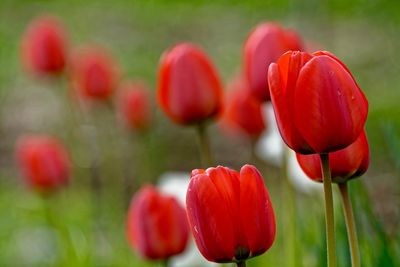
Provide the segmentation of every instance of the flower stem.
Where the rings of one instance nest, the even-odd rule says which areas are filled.
[[[246,267],[246,262],[244,261],[240,261],[242,262],[237,262],[237,267]]]
[[[210,167],[212,164],[212,160],[210,146],[210,142],[207,133],[207,128],[205,124],[201,122],[197,124],[197,131],[199,139],[199,149],[201,158],[202,166],[205,168]]]
[[[281,174],[283,188],[282,189],[283,194],[282,194],[284,205],[283,211],[285,209],[284,215],[285,223],[283,227],[282,232],[286,232],[288,242],[285,246],[286,264],[287,267],[297,266],[297,248],[296,243],[297,239],[296,234],[296,218],[297,220],[296,211],[296,197],[294,189],[289,179],[288,167],[289,155],[289,150],[285,147],[283,147]]]
[[[347,230],[349,244],[352,264],[352,267],[360,267],[360,260],[358,243],[357,232],[354,217],[351,203],[348,190],[347,182],[338,185],[340,190],[341,198],[344,211],[345,219]]]
[[[327,251],[327,257],[328,267],[336,267],[336,254],[335,241],[334,218],[333,198],[332,191],[332,185],[330,168],[329,161],[329,154],[320,154],[321,162],[321,168],[323,176],[324,195],[325,201],[325,213],[326,229]]]

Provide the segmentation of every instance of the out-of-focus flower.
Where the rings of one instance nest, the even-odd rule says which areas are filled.
[[[207,259],[214,262],[241,262],[261,254],[270,248],[275,238],[276,226],[274,213],[270,199],[261,175],[255,167],[250,165],[246,165],[241,168],[240,173],[231,169],[221,166],[204,170],[193,170],[186,198],[188,216],[191,229],[198,247],[203,256]]]
[[[329,154],[331,175],[332,177],[332,181],[338,183],[343,183],[353,178],[358,177],[365,173],[368,169],[370,156],[368,143],[365,132],[364,130],[357,140],[352,144],[346,148]],[[304,172],[313,180],[320,182],[322,182],[321,163],[320,156],[315,154],[307,155],[296,154],[296,156],[299,163]]]
[[[254,96],[260,99],[260,101],[266,101],[270,99],[267,78],[268,66],[277,60],[281,55],[290,50],[303,50],[303,45],[300,37],[294,30],[285,29],[278,24],[274,23],[262,23],[254,28],[249,35],[244,45],[243,54],[243,64],[244,72],[248,81],[250,90]]]
[[[119,92],[117,105],[119,112],[120,117],[126,126],[131,129],[137,131],[142,132],[148,129],[151,123],[152,116],[151,109],[151,103],[149,94],[149,90],[146,85],[142,82],[138,81],[131,81],[123,84]]]
[[[22,174],[30,186],[40,191],[53,191],[67,184],[69,180],[70,172],[70,161],[69,156],[65,148],[61,142],[54,138],[49,136],[26,136],[21,138],[17,141],[16,148],[16,156],[18,164]]]
[[[269,102],[263,105],[264,116],[267,120],[269,124],[268,128],[259,139],[259,140],[255,148],[257,156],[264,160],[268,163],[278,167],[282,167],[283,153],[286,153],[287,160],[286,167],[289,180],[297,191],[308,194],[313,194],[316,192],[321,192],[321,185],[311,181],[301,168],[296,159],[296,153],[288,149],[282,140],[275,119],[272,104]]]
[[[153,260],[167,260],[171,257],[182,253],[186,247],[189,235],[189,230],[185,210],[174,197],[164,195],[152,186],[144,186],[133,198],[129,210],[127,220],[127,234],[129,242],[132,246],[142,257]]]
[[[21,55],[22,63],[29,71],[40,74],[58,74],[65,70],[67,54],[67,42],[66,34],[58,18],[50,16],[42,16],[32,20],[22,38]]]
[[[84,99],[102,101],[109,100],[116,89],[119,77],[119,71],[116,63],[110,54],[102,48],[91,46],[79,50],[74,53],[71,63],[71,80],[73,89],[77,91],[78,95]]]
[[[159,188],[161,192],[174,196],[181,204],[182,206],[186,206],[186,195],[189,183],[190,174],[183,172],[167,172],[159,177]],[[203,267],[218,266],[217,264],[206,260],[200,253],[195,244],[193,238],[189,242],[188,246],[184,253],[172,258],[169,264],[174,267]]]
[[[322,51],[311,54],[304,52],[290,52],[284,54],[277,62],[270,65],[268,74],[268,78],[272,102],[278,126],[283,139],[288,146],[297,152],[303,154],[326,153],[342,149],[354,142],[360,134],[366,121],[368,110],[368,102],[347,67],[332,54]]]
[[[249,92],[246,80],[240,77],[232,81],[228,86],[229,92],[226,98],[223,115],[221,119],[220,124],[223,130],[229,133],[236,134],[243,134],[253,138],[258,138],[265,128],[265,124],[262,111],[262,103]]]
[[[158,100],[159,104],[165,113],[175,122],[183,125],[194,124],[215,117],[221,109],[223,92],[220,80],[216,71],[211,62],[200,48],[192,44],[187,43],[183,43],[175,46],[164,53],[161,58],[158,76]]]

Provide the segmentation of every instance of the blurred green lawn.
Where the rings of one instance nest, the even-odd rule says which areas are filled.
[[[367,97],[370,105],[367,129],[372,153],[370,170],[362,180],[351,182],[355,209],[360,235],[363,266],[400,266],[399,222],[400,182],[400,54],[396,51],[400,46],[400,1],[349,0],[324,1],[313,0],[261,1],[198,1],[171,1],[85,0],[55,1],[1,0],[0,8],[0,165],[0,266],[144,266],[144,262],[136,258],[127,246],[124,235],[124,211],[119,184],[122,175],[121,142],[128,142],[134,160],[149,152],[147,163],[134,163],[134,173],[146,173],[140,180],[153,180],[166,170],[190,171],[199,164],[193,129],[183,129],[172,124],[157,110],[155,128],[148,136],[131,140],[113,127],[114,115],[105,108],[96,112],[94,120],[98,129],[101,154],[101,169],[108,191],[102,204],[103,216],[101,229],[105,229],[100,242],[93,241],[90,196],[85,187],[88,183],[88,154],[78,136],[79,129],[67,130],[61,92],[55,83],[38,81],[26,76],[20,66],[18,54],[20,36],[31,19],[42,13],[54,14],[62,18],[70,34],[70,43],[75,46],[87,43],[98,43],[110,49],[121,64],[124,77],[141,77],[155,87],[158,60],[163,50],[180,41],[199,42],[214,60],[225,82],[240,70],[242,44],[249,30],[259,22],[273,20],[296,29],[318,48],[331,51],[348,65]],[[74,180],[70,188],[58,195],[51,202],[55,225],[61,230],[49,234],[43,219],[43,201],[37,196],[27,191],[21,183],[13,162],[13,145],[17,136],[26,132],[48,132],[58,135],[69,144],[75,165]],[[296,197],[297,228],[298,266],[324,266],[323,202],[299,193]],[[231,157],[246,147],[246,143],[230,143],[213,126],[212,137],[218,163],[237,167],[249,160],[247,156]],[[278,241],[266,255],[250,262],[250,266],[284,266],[284,254],[281,249],[285,242],[285,231],[278,233]],[[337,213],[339,267],[349,266],[345,229],[339,204],[336,209]],[[276,207],[283,203],[276,171],[256,162],[263,170]],[[50,236],[48,244],[40,244],[40,237],[43,232]],[[101,252],[101,260],[94,262],[95,250]],[[67,248],[59,256],[57,246]],[[38,255],[48,259],[44,261],[32,259]],[[278,212],[278,218],[284,218],[285,214],[282,210]],[[42,252],[34,249],[49,246]]]

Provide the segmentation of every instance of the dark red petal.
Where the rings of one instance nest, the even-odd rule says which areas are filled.
[[[192,177],[190,181],[186,198],[187,212],[190,226],[197,245],[200,251],[205,258],[211,261],[222,262],[232,261],[235,254],[234,231],[230,217],[225,214],[227,209],[223,199],[210,178],[204,174],[200,174]]]
[[[240,215],[244,231],[245,231],[251,254],[252,257],[260,254],[270,248],[275,238],[276,228],[275,218],[273,208],[267,191],[260,174],[254,166],[246,165],[242,167],[240,174]]]
[[[357,139],[363,128],[367,114],[367,104],[364,96],[355,83],[351,75],[335,60],[330,57],[324,55],[315,57],[309,61],[301,70],[297,83],[295,91],[294,116],[295,123],[298,130],[316,154],[317,153],[325,153],[335,151],[343,148],[349,145]]]

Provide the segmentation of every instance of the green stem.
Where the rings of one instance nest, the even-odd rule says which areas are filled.
[[[161,262],[161,267],[169,267],[169,259],[167,259]]]
[[[246,267],[246,262],[244,261],[240,261],[242,262],[237,262],[237,267]]]
[[[284,212],[285,223],[283,231],[285,231],[287,235],[289,243],[285,245],[286,253],[286,258],[287,262],[286,266],[290,267],[297,266],[296,232],[296,222],[295,195],[294,189],[289,180],[288,165],[288,161],[289,153],[288,149],[284,146],[283,151],[281,171],[281,178],[283,179],[282,183],[284,187],[282,190],[283,194],[284,210],[287,212]]]
[[[360,267],[360,260],[358,243],[357,232],[353,212],[348,190],[347,182],[338,185],[340,190],[341,198],[344,211],[346,225],[350,250],[352,265],[352,267]]]
[[[201,160],[203,168],[206,168],[211,166],[212,164],[212,160],[209,139],[207,133],[207,128],[205,124],[200,122],[197,126],[197,131],[199,139],[199,149],[201,157]]]
[[[333,196],[332,191],[332,184],[330,168],[329,161],[329,154],[320,154],[321,162],[321,167],[323,176],[323,180],[325,203],[325,213],[326,229],[327,251],[327,257],[328,267],[336,267],[336,254],[335,241],[334,218]]]

